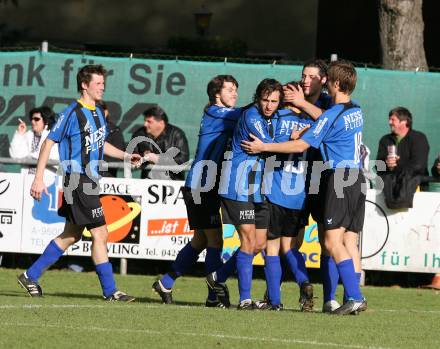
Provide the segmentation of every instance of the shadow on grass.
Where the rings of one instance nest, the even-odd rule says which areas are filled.
[[[166,305],[158,298],[144,297],[137,297],[136,301],[143,303],[162,304]],[[185,306],[196,306],[198,307],[203,306],[205,305],[204,301],[203,303],[199,302],[181,301],[172,301],[174,302],[170,305]]]

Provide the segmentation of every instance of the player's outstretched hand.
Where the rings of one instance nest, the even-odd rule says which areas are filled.
[[[252,134],[248,134],[252,140],[253,141],[248,141],[242,140],[241,145],[242,149],[246,151],[249,154],[257,154],[265,151],[264,149],[264,145],[265,145],[259,138]]]
[[[136,154],[134,153],[130,155],[130,163],[137,168],[139,168],[142,163],[142,158],[140,154]]]
[[[293,140],[295,140],[301,138],[304,133],[311,127],[311,125],[307,125],[303,128],[301,130],[297,130],[297,126],[295,125],[292,131],[290,139]]]
[[[40,201],[42,196],[43,191],[46,195],[49,195],[46,187],[43,180],[38,180],[40,179],[35,178],[33,182],[31,187],[30,194],[34,199]]]

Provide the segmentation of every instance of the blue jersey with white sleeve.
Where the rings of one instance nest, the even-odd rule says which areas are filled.
[[[257,107],[254,105],[247,109],[243,112],[235,128],[232,140],[232,158],[228,161],[224,162],[222,170],[219,188],[219,196],[236,201],[260,203],[264,201],[264,197],[262,194],[262,177],[265,160],[265,154],[260,154],[256,155],[248,154],[242,149],[240,145],[243,140],[251,141],[250,135],[251,133],[264,142],[269,143],[273,142],[276,125],[278,117],[278,113],[274,113],[269,119],[261,115]]]
[[[275,160],[280,162],[272,171],[264,173],[264,191],[268,200],[273,203],[286,208],[299,210],[303,208],[306,196],[305,189],[305,168],[307,164],[304,153],[299,153],[285,154],[279,153],[275,154]],[[300,131],[308,125],[313,125],[314,121],[290,110],[286,109],[279,111],[279,117],[275,131],[274,143],[289,142],[293,129]]]
[[[357,104],[351,103],[337,104],[328,110],[324,112],[311,128],[300,138],[314,148],[319,148],[324,161],[329,163],[332,169],[341,168],[359,168],[361,164],[360,159],[360,148],[362,141],[363,117],[361,109]]]
[[[193,163],[192,164],[185,183],[185,187],[196,189],[206,185],[208,180],[208,185],[216,184],[221,161],[223,160],[223,156],[227,146],[232,136],[233,131],[242,112],[242,108],[230,108],[214,105],[207,107],[204,113],[201,120],[198,143]],[[203,166],[203,161],[212,161],[217,167],[214,178],[207,178],[209,165]]]
[[[104,114],[101,108],[85,105],[78,100],[70,105],[59,114],[57,122],[50,131],[48,138],[59,144],[59,155],[63,168],[66,173],[79,173],[98,178],[98,170],[99,160],[103,160],[104,146],[105,139],[107,138],[107,129]]]

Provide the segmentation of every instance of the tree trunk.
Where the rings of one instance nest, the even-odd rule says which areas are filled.
[[[382,61],[384,68],[388,69],[405,70],[414,70],[427,71],[428,69],[423,42],[423,38],[424,24],[422,14],[422,6],[423,0],[380,0],[379,17],[380,33],[380,37],[382,49]]]

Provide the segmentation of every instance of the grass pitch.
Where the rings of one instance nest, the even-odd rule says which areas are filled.
[[[168,306],[160,304],[159,297],[150,290],[155,278],[150,276],[116,276],[119,288],[139,298],[133,303],[128,304],[106,303],[100,296],[99,281],[94,273],[77,273],[61,271],[47,271],[41,280],[45,297],[38,299],[31,298],[17,285],[16,276],[23,271],[0,268],[0,348],[178,348],[328,348],[439,348],[440,292],[416,289],[364,287],[363,291],[368,300],[369,309],[358,316],[337,317],[320,313],[322,302],[321,285],[315,285],[316,301],[316,313],[302,313],[298,311],[298,287],[291,282],[283,284],[282,297],[286,309],[282,312],[256,311],[251,312],[205,308],[206,287],[203,278],[182,278],[177,281],[173,295],[177,305]],[[253,294],[256,299],[263,295],[265,287],[263,280],[254,280]],[[238,299],[236,279],[228,282],[231,293],[231,301],[236,303]],[[340,288],[337,293],[340,299],[342,292]]]

